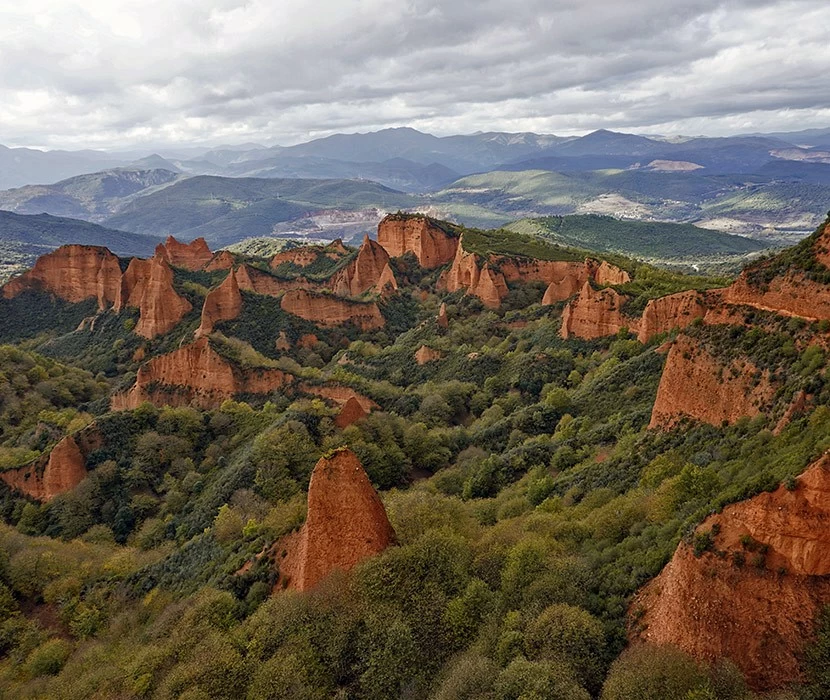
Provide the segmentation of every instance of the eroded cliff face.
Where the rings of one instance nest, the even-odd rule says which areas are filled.
[[[299,386],[300,390],[306,393],[319,396],[341,407],[343,407],[353,399],[358,402],[363,409],[367,414],[378,408],[377,404],[369,398],[359,393],[347,386],[334,383],[330,383],[322,385],[313,385],[304,383]]]
[[[206,271],[227,270],[233,269],[235,262],[234,256],[228,251],[223,250],[215,254],[209,262],[202,268]]]
[[[617,267],[604,260],[593,270],[592,276],[598,285],[605,286],[622,285],[632,281],[628,272]]]
[[[390,284],[393,289],[397,289],[397,284],[389,266],[389,256],[384,248],[376,242],[372,240],[366,235],[356,257],[348,264],[336,273],[330,281],[330,287],[335,294],[342,296],[358,296],[371,289],[379,289]]]
[[[442,352],[429,347],[425,345],[422,345],[415,354],[415,360],[418,365],[423,365],[431,361],[440,359],[444,356]]]
[[[773,279],[763,287],[752,283],[748,274],[743,272],[734,283],[723,291],[723,300],[729,304],[744,305],[785,315],[797,316],[810,320],[830,319],[830,287],[808,279],[804,274],[797,271],[791,271],[784,275]]]
[[[67,436],[57,443],[50,453],[25,466],[0,472],[0,479],[12,488],[38,501],[46,502],[75,488],[87,476],[86,458],[91,451],[101,446],[101,438],[96,428],[92,426],[72,436]]]
[[[223,401],[242,393],[267,394],[286,386],[294,380],[292,376],[280,370],[269,368],[240,369],[212,349],[207,337],[203,337],[173,352],[153,358],[139,369],[135,384],[128,392],[112,395],[111,406],[113,410],[134,409],[144,401],[148,401],[158,406],[179,406],[192,405],[208,409],[220,406]]]
[[[370,330],[382,327],[385,322],[376,303],[372,302],[359,302],[347,300],[328,294],[322,294],[299,289],[289,291],[284,294],[281,301],[281,308],[287,312],[307,320],[326,326],[338,325],[351,322],[363,330]]]
[[[204,239],[200,237],[186,244],[178,241],[173,236],[169,236],[163,244],[159,244],[156,248],[156,256],[165,260],[169,265],[194,271],[202,269],[212,261],[213,255]]]
[[[801,475],[792,491],[782,486],[772,493],[764,492],[752,499],[728,506],[719,514],[710,517],[696,529],[698,533],[709,532],[714,542],[713,549],[696,558],[690,545],[682,542],[665,570],[639,593],[632,607],[632,613],[643,616],[632,626],[632,641],[675,645],[699,659],[710,661],[727,656],[743,671],[754,690],[771,690],[802,679],[799,656],[806,641],[810,639],[816,614],[830,599],[830,462],[826,455]]]
[[[591,286],[590,282],[586,282],[582,287],[577,297],[570,302],[563,311],[560,334],[564,339],[573,336],[585,339],[592,339],[616,334],[623,328],[637,330],[638,320],[625,317],[622,307],[626,297],[611,288],[596,290]]]
[[[391,257],[398,257],[407,252],[413,252],[423,268],[431,269],[446,264],[452,260],[458,246],[458,238],[450,235],[435,224],[429,217],[411,216],[400,218],[394,215],[389,215],[380,222],[378,228],[378,242]]]
[[[15,297],[25,290],[38,290],[47,292],[67,301],[75,303],[94,297],[102,310],[114,304],[120,299],[122,274],[117,257],[106,248],[97,246],[65,245],[52,252],[38,258],[32,269],[13,279],[3,286],[3,297],[9,299]]]
[[[275,254],[270,262],[270,267],[274,269],[286,263],[302,268],[317,262],[321,255],[331,260],[338,260],[347,256],[351,253],[343,244],[341,239],[337,239],[326,246],[315,245],[301,246]]]
[[[718,426],[724,423],[732,423],[744,416],[754,417],[759,414],[769,405],[776,392],[767,371],[761,371],[746,358],[725,363],[714,356],[689,336],[680,335],[669,350],[659,385],[649,428],[671,428],[686,417]]]
[[[148,274],[141,284],[141,297],[138,304],[140,316],[135,328],[136,333],[146,338],[152,338],[166,333],[173,329],[185,315],[192,310],[192,305],[175,291],[173,284],[173,271],[163,258],[156,256],[150,261]],[[135,291],[128,296],[132,299]]]
[[[367,416],[368,412],[363,408],[357,398],[353,396],[349,398],[343,406],[334,421],[335,425],[342,430],[356,422]]]
[[[396,542],[396,537],[381,501],[356,455],[348,448],[341,448],[319,460],[312,473],[308,493],[308,511],[306,521],[299,533],[286,544],[287,554],[279,563],[280,578],[282,585],[290,589],[302,591],[309,590],[335,570],[349,571],[358,563],[381,552]]]
[[[236,271],[236,275],[239,289],[267,296],[279,296],[284,292],[291,289],[309,288],[310,284],[302,277],[295,279],[282,279],[269,274],[247,264],[243,264]]]
[[[687,327],[697,318],[703,318],[707,312],[707,308],[704,304],[702,295],[693,289],[683,292],[651,300],[647,304],[639,324],[638,340],[643,343],[647,343],[649,339],[656,335],[669,332],[674,329],[682,329]]]
[[[459,245],[455,253],[452,265],[442,273],[439,279],[439,287],[451,292],[466,289],[468,294],[478,297],[487,308],[498,308],[502,300],[508,293],[507,283],[502,273],[491,268],[489,264],[479,255],[463,250],[463,245]]]
[[[232,268],[224,281],[215,289],[210,291],[206,297],[203,306],[200,325],[195,334],[197,338],[211,333],[215,325],[221,321],[235,319],[242,311],[242,299],[234,270]]]

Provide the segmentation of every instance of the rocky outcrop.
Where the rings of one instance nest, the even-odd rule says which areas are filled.
[[[675,645],[699,659],[709,661],[728,657],[742,670],[754,690],[764,691],[802,680],[799,657],[804,645],[811,637],[816,614],[830,599],[830,460],[825,456],[806,470],[792,489],[783,487],[726,507],[722,512],[707,519],[697,529],[698,534],[709,533],[714,545],[697,558],[689,543],[681,543],[665,570],[639,593],[631,609],[640,618],[632,629],[632,641]]]
[[[101,446],[101,437],[96,428],[92,426],[72,436],[67,436],[57,443],[50,453],[25,466],[0,472],[0,479],[10,487],[38,501],[46,502],[75,488],[88,475],[85,465],[88,454]]]
[[[229,270],[233,268],[235,264],[234,256],[229,251],[223,250],[224,251],[217,252],[209,262],[202,268],[206,271]]]
[[[439,287],[451,292],[466,289],[468,294],[478,297],[487,308],[498,308],[502,300],[508,293],[507,283],[502,273],[491,268],[489,264],[476,254],[463,250],[463,245],[459,245],[450,268],[443,272],[439,280]]]
[[[204,239],[200,237],[187,244],[180,242],[170,235],[163,244],[159,244],[156,248],[156,256],[162,258],[170,265],[174,267],[179,267],[193,271],[200,270],[212,261],[213,255]]]
[[[707,309],[703,302],[702,295],[694,290],[690,290],[651,300],[647,303],[639,325],[638,341],[646,344],[650,338],[660,334],[667,333],[672,330],[685,328],[697,318],[701,318],[705,316]]]
[[[346,323],[353,323],[363,331],[381,328],[385,322],[376,303],[351,301],[328,294],[322,294],[299,289],[289,291],[284,294],[281,301],[281,308],[285,311],[299,317],[325,326],[340,325]]]
[[[286,263],[301,268],[314,264],[323,256],[331,260],[339,260],[351,254],[350,250],[344,246],[341,239],[337,239],[326,246],[314,245],[301,246],[280,252],[273,256],[270,262],[270,268],[275,269]]]
[[[693,339],[687,336],[679,336],[669,351],[659,385],[649,428],[671,428],[684,418],[689,418],[718,426],[724,423],[732,423],[744,416],[752,417],[761,413],[773,398],[775,391],[767,371],[762,372],[747,359],[722,362]]]
[[[415,360],[418,365],[423,365],[431,361],[440,359],[444,356],[442,352],[431,348],[425,345],[422,345],[415,354]]]
[[[336,427],[342,430],[365,417],[368,415],[356,397],[350,397],[341,409],[334,421]]]
[[[140,316],[135,328],[136,333],[146,338],[152,338],[166,333],[173,329],[192,308],[190,302],[178,295],[173,286],[173,271],[165,260],[157,256],[150,261],[148,276],[139,285],[141,289],[141,297],[138,305]],[[135,290],[128,296],[132,301]]]
[[[302,277],[294,279],[285,279],[277,277],[247,264],[243,264],[235,271],[239,287],[242,290],[269,296],[279,296],[288,290],[306,288],[311,285]]]
[[[13,279],[3,286],[3,297],[7,299],[14,298],[25,290],[37,290],[46,292],[72,303],[80,302],[90,298],[96,299],[101,310],[115,304],[120,299],[122,275],[118,258],[106,248],[97,246],[65,245],[52,252],[39,257],[32,269]]]
[[[762,286],[755,285],[747,272],[742,273],[734,283],[723,291],[724,302],[736,305],[745,305],[783,315],[797,316],[810,320],[819,320],[830,319],[830,291],[826,285],[814,282],[798,271],[791,271],[784,275],[773,279],[768,283]]]
[[[593,272],[593,279],[598,285],[605,286],[622,285],[632,281],[628,272],[609,263],[603,260]]]
[[[330,281],[330,287],[335,294],[343,296],[358,296],[371,289],[376,288],[380,289],[382,277],[384,286],[391,284],[393,289],[397,289],[397,284],[389,266],[389,256],[382,246],[371,239],[366,235],[356,257],[342,269],[338,271]]]
[[[439,309],[439,312],[436,318],[436,322],[438,327],[443,329],[447,329],[449,325],[446,303],[442,303]]]
[[[292,376],[280,370],[271,368],[257,368],[243,369],[233,364],[213,349],[207,337],[203,337],[173,352],[153,358],[139,369],[136,381],[131,390],[112,396],[111,405],[113,410],[134,409],[146,400],[158,406],[166,405],[177,406],[192,405],[207,409],[218,407],[225,400],[240,394],[268,394],[286,386],[294,380]]]
[[[286,555],[279,564],[281,586],[300,591],[309,590],[335,570],[349,571],[358,563],[381,552],[396,542],[396,537],[381,501],[356,455],[348,448],[341,448],[319,459],[313,471],[309,485],[307,519],[301,530],[286,546]]]
[[[200,325],[195,333],[197,338],[212,332],[215,325],[222,321],[235,319],[240,313],[242,308],[242,299],[234,270],[232,268],[224,281],[215,289],[209,292],[205,299],[203,306]]]
[[[389,215],[380,222],[378,228],[378,242],[391,257],[398,257],[408,252],[414,253],[420,265],[425,268],[430,269],[446,264],[452,260],[458,247],[459,239],[442,229],[430,217],[415,215]]]
[[[585,282],[577,297],[568,304],[563,311],[560,334],[564,339],[573,336],[585,339],[593,339],[616,334],[623,328],[636,329],[638,320],[628,318],[624,315],[622,307],[626,297],[611,288],[596,290],[592,287],[590,282]]]
[[[367,414],[378,408],[377,404],[369,398],[356,392],[348,386],[333,383],[322,385],[301,384],[299,388],[303,392],[319,396],[342,407],[352,399],[356,400]]]

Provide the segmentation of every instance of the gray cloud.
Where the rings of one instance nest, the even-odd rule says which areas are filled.
[[[491,0],[142,0],[36,0],[0,6],[0,143],[57,147],[129,147],[139,144],[258,141],[264,143],[290,143],[338,131],[362,131],[405,124],[440,134],[492,130],[574,133],[602,127],[665,133],[729,133],[748,130],[801,128],[830,125],[830,56],[824,47],[830,22],[830,8],[824,0],[651,0],[526,0],[520,3]]]

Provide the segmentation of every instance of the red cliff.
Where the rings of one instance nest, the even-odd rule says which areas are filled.
[[[145,338],[152,338],[168,332],[173,329],[186,314],[192,310],[192,305],[174,290],[172,270],[164,259],[157,256],[150,261],[148,277],[140,285],[141,297],[139,303],[140,317],[134,331]],[[135,291],[129,295],[132,300]]]
[[[363,330],[370,330],[382,327],[385,322],[376,303],[372,302],[357,302],[339,298],[329,294],[321,294],[305,290],[291,290],[284,294],[281,301],[281,308],[287,312],[324,326],[339,325],[350,321]]]
[[[422,345],[415,354],[415,360],[418,365],[423,365],[431,361],[440,359],[444,356],[442,352],[429,347],[425,345]]]
[[[617,267],[603,260],[593,272],[593,278],[597,284],[602,286],[621,285],[626,284],[632,280],[628,272]]]
[[[216,322],[235,319],[240,313],[242,308],[242,299],[234,270],[232,268],[224,281],[215,289],[210,291],[206,297],[203,306],[200,325],[195,334],[197,338],[203,335],[207,335],[212,332]]]
[[[287,588],[302,591],[309,590],[335,570],[348,571],[364,559],[376,555],[395,543],[395,534],[381,501],[356,455],[348,448],[341,448],[319,460],[312,473],[308,493],[308,509],[306,521],[299,533],[290,540],[287,555],[280,564],[280,578]]]
[[[156,248],[156,255],[162,258],[171,266],[184,268],[193,271],[199,270],[210,263],[213,258],[213,254],[210,250],[204,238],[198,238],[187,244],[181,243],[172,236],[168,236],[164,244],[159,244]]]
[[[368,415],[356,397],[350,397],[341,409],[334,421],[335,425],[342,430],[365,417]]]
[[[306,288],[310,285],[304,278],[290,279],[285,279],[277,277],[247,264],[242,264],[236,272],[239,289],[269,296],[279,296],[284,292],[291,289]]]
[[[118,258],[105,247],[76,245],[65,245],[52,252],[38,258],[33,268],[8,282],[3,288],[3,298],[12,298],[29,289],[45,291],[67,301],[75,303],[91,298],[97,299],[100,310],[112,305],[120,298],[122,276]]]
[[[674,329],[684,329],[696,319],[704,317],[707,310],[704,304],[702,295],[694,290],[689,290],[682,292],[651,300],[646,305],[639,327],[638,341],[645,343],[655,335],[666,333]]]
[[[233,269],[235,262],[233,254],[228,251],[224,250],[223,251],[217,252],[207,264],[202,268],[206,271],[227,270]]]
[[[815,282],[799,271],[791,270],[783,275],[772,279],[769,283],[762,286],[754,284],[746,272],[742,273],[734,283],[723,291],[723,298],[726,303],[737,305],[748,305],[762,310],[773,311],[783,315],[792,315],[811,320],[830,319],[830,288],[826,285]]]
[[[413,252],[422,267],[430,269],[446,264],[452,260],[458,246],[458,238],[447,233],[430,218],[425,216],[409,215],[405,216],[389,215],[380,222],[378,228],[378,242],[391,257],[398,257],[407,252]]]
[[[75,488],[88,474],[85,467],[86,457],[92,450],[101,446],[101,439],[97,429],[91,427],[81,431],[73,436],[67,436],[57,443],[50,453],[25,466],[0,472],[0,479],[12,488],[39,501],[48,501]]]
[[[463,245],[459,245],[455,254],[451,267],[443,272],[439,280],[439,286],[451,292],[466,289],[467,293],[478,297],[487,308],[498,308],[508,292],[506,281],[502,273],[491,268],[489,264],[479,255],[464,250]]]
[[[567,305],[563,312],[560,334],[564,339],[573,336],[585,339],[592,339],[616,334],[623,328],[637,329],[637,320],[628,318],[623,314],[622,305],[626,298],[611,288],[594,290],[590,282],[586,282],[581,289],[578,296]]]
[[[358,296],[371,289],[376,288],[380,289],[382,277],[384,285],[391,284],[395,290],[397,285],[389,267],[389,256],[382,246],[371,239],[366,235],[356,257],[348,264],[336,273],[330,281],[330,288],[339,296]]]
[[[436,322],[439,328],[447,329],[449,325],[446,303],[442,303],[440,307],[439,312],[436,318]]]
[[[811,637],[816,614],[830,601],[830,460],[824,457],[805,471],[791,491],[783,486],[771,493],[765,492],[748,500],[728,506],[719,514],[713,515],[697,528],[697,533],[710,533],[714,547],[697,558],[689,544],[682,543],[663,572],[639,593],[631,612],[642,616],[632,629],[632,640],[675,645],[699,659],[709,661],[727,657],[739,667],[755,690],[764,691],[802,680],[799,658],[804,645]]]
[[[668,428],[675,425],[684,418],[690,418],[718,426],[724,423],[732,423],[744,416],[756,416],[765,409],[774,396],[775,388],[771,383],[768,372],[762,372],[748,360],[735,360],[725,363],[714,356],[693,339],[682,335],[671,345],[659,385],[649,428]]]
[[[111,406],[113,410],[133,409],[145,401],[160,405],[184,406],[193,405],[204,408],[215,408],[225,400],[242,393],[267,394],[285,386],[293,381],[293,377],[277,369],[267,368],[242,369],[234,365],[211,348],[208,338],[204,337],[173,352],[153,358],[139,369],[135,384],[130,390],[112,397]]]

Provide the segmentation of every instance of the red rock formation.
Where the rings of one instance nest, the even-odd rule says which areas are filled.
[[[443,352],[430,348],[426,345],[422,345],[415,354],[415,360],[418,365],[423,365],[428,362],[440,359],[443,357]]]
[[[120,292],[114,306],[115,312],[120,312],[126,307],[140,307],[146,283],[149,279],[153,263],[148,259],[132,258],[122,277]]]
[[[622,285],[632,281],[628,272],[617,267],[603,260],[593,273],[593,278],[597,284],[602,286],[613,285]]]
[[[563,311],[560,334],[564,339],[573,336],[585,339],[592,339],[616,334],[623,328],[636,329],[638,323],[637,319],[629,319],[623,314],[622,305],[626,297],[610,288],[594,290],[590,282],[586,282],[575,299],[568,304]]]
[[[376,288],[381,295],[387,295],[395,292],[399,287],[390,263],[387,262],[383,269],[376,285]]]
[[[487,308],[499,308],[502,299],[509,293],[504,276],[490,267],[488,263],[475,253],[468,252],[463,249],[463,245],[459,245],[451,267],[442,274],[439,280],[439,286],[451,292],[466,289],[467,293],[478,297]]]
[[[723,291],[723,299],[727,304],[744,305],[768,311],[773,311],[782,315],[797,316],[810,320],[830,319],[830,290],[828,286],[809,280],[802,272],[792,271],[782,276],[774,278],[763,288],[753,285],[746,272],[742,273],[734,283]]]
[[[799,390],[796,394],[773,430],[774,435],[780,434],[787,425],[795,419],[807,411],[811,403],[812,396],[807,394],[804,390]]]
[[[296,279],[284,279],[274,276],[244,263],[236,271],[237,281],[240,289],[268,296],[279,296],[284,292],[291,289],[307,288],[309,284],[304,278],[300,277]]]
[[[211,333],[216,323],[221,321],[234,319],[240,314],[242,307],[242,299],[234,270],[232,268],[224,281],[206,296],[203,306],[200,325],[195,334],[197,338]]]
[[[342,430],[356,422],[367,416],[368,412],[364,410],[360,403],[356,397],[351,397],[343,406],[340,411],[334,422],[337,427]]]
[[[337,272],[331,280],[329,285],[335,294],[343,296],[357,296],[373,288],[378,287],[386,269],[389,265],[389,256],[382,246],[371,239],[366,235],[356,257],[347,265]],[[393,275],[391,275],[391,283],[396,290],[397,286]],[[390,268],[384,283],[389,283],[388,275],[392,272]]]
[[[737,360],[726,364],[715,357],[689,336],[679,336],[669,351],[658,389],[649,428],[670,428],[685,417],[698,420],[718,426],[725,422],[732,423],[744,416],[755,416],[761,413],[774,396],[775,390],[771,383],[767,372],[761,373],[749,360]]]
[[[81,431],[74,436],[67,436],[57,443],[50,453],[25,466],[0,472],[0,477],[8,486],[39,501],[48,501],[75,488],[87,475],[85,464],[87,455],[101,445],[101,437],[95,428],[91,427]]]
[[[234,267],[235,261],[233,254],[228,251],[224,250],[216,253],[210,261],[202,268],[206,271],[229,270]]]
[[[195,271],[201,269],[212,261],[213,255],[204,239],[200,237],[187,244],[181,243],[172,236],[168,236],[164,244],[159,244],[156,248],[156,256],[163,258],[169,265]]]
[[[280,564],[280,577],[286,587],[301,591],[309,590],[336,569],[347,571],[366,558],[376,555],[395,543],[395,534],[379,497],[355,454],[347,448],[341,448],[319,460],[312,473],[308,493],[308,512],[306,521],[297,537],[293,538],[286,557]]]
[[[830,603],[830,471],[830,460],[825,456],[803,473],[793,491],[783,487],[726,507],[720,514],[713,515],[698,527],[697,533],[710,532],[714,540],[713,550],[696,558],[689,544],[682,543],[662,573],[642,590],[631,609],[642,616],[632,634],[633,640],[675,645],[699,659],[710,661],[727,656],[743,671],[754,690],[764,691],[802,680],[799,656],[805,642],[811,638],[814,620],[822,606]],[[755,544],[749,552],[743,543],[748,535]],[[734,557],[746,559],[742,567],[736,564]],[[758,549],[763,545],[768,550],[764,556]]]
[[[150,261],[149,275],[143,283],[141,298],[139,303],[140,317],[135,329],[136,333],[146,338],[152,338],[168,332],[173,329],[186,314],[192,310],[192,305],[185,299],[177,294],[173,286],[173,272],[165,260],[159,257],[155,257]]]
[[[442,303],[440,307],[439,312],[436,319],[436,322],[439,328],[447,329],[449,324],[447,312],[446,303]]]
[[[413,252],[422,267],[430,269],[446,264],[452,260],[458,246],[458,239],[437,226],[433,220],[425,216],[405,216],[389,215],[380,222],[378,228],[378,242],[391,257],[398,257],[407,252]]]
[[[203,337],[198,340],[173,352],[153,358],[139,369],[136,382],[130,390],[112,397],[111,406],[113,410],[134,409],[146,400],[156,405],[184,406],[192,405],[204,408],[217,408],[223,401],[241,393],[268,394],[293,382],[293,376],[276,369],[268,368],[241,369],[235,366],[210,347],[209,338]]]
[[[32,269],[13,279],[3,286],[3,296],[7,299],[14,298],[23,291],[29,289],[45,291],[67,301],[75,303],[91,298],[97,299],[100,310],[114,304],[120,298],[121,280],[122,276],[118,258],[104,247],[75,245],[65,245],[52,252],[39,257]]]
[[[305,290],[290,290],[284,294],[281,301],[281,308],[287,312],[324,326],[338,325],[349,322],[353,323],[362,330],[370,330],[383,327],[385,322],[376,303],[372,302],[359,302],[342,299],[329,294],[321,294]]]
[[[275,343],[275,348],[283,352],[287,351],[291,349],[291,344],[284,330],[281,330],[279,335]]]
[[[647,304],[640,322],[638,338],[640,342],[645,343],[655,335],[666,333],[676,328],[683,329],[692,323],[695,318],[703,318],[707,310],[703,302],[702,296],[694,290],[689,290],[683,292],[651,300]]]
[[[303,392],[319,396],[328,400],[342,407],[352,399],[356,400],[367,414],[380,407],[369,398],[358,393],[349,387],[336,384],[315,385],[305,384],[301,384],[299,388]]]

